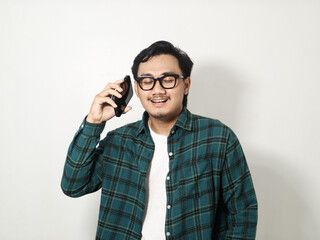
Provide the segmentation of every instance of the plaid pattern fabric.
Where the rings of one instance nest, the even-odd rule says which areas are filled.
[[[167,205],[172,206],[167,209],[165,227],[163,231],[165,239],[185,240],[230,239],[255,239],[257,219],[257,201],[250,173],[242,150],[239,141],[233,132],[219,121],[191,114],[188,110],[184,109],[168,137],[169,172],[166,179],[158,179],[166,182]],[[109,132],[99,144],[100,136],[106,123],[98,124],[91,124],[84,121],[74,138],[69,148],[64,170],[61,186],[65,194],[72,197],[78,197],[102,189],[100,210],[96,238],[100,240],[128,240],[141,239],[141,233],[145,204],[145,187],[147,171],[154,152],[154,146],[147,123],[148,114],[145,113],[142,120]]]

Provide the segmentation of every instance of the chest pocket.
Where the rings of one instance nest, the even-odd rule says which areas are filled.
[[[181,166],[181,167],[177,173],[179,180],[179,187],[178,185],[180,196],[186,198],[198,198],[204,195],[209,194],[214,191],[213,186],[213,171],[210,159],[208,158],[202,158],[198,159],[192,160],[185,164]]]

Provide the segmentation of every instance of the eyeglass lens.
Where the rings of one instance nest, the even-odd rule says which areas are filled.
[[[160,78],[159,79],[160,83],[163,88],[169,89],[174,87],[175,86],[176,78],[175,76],[164,76]],[[140,84],[141,88],[145,90],[149,90],[153,88],[155,84],[155,79],[151,77],[144,77],[140,79]]]

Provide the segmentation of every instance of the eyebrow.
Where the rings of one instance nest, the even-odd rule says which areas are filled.
[[[176,74],[178,73],[172,72],[163,72],[160,76],[172,74]],[[144,73],[139,76],[150,76],[155,77],[150,73]]]

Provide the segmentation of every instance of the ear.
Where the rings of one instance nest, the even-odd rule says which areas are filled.
[[[137,81],[134,81],[134,89],[136,94],[139,99],[140,99],[139,94],[138,88],[139,88]]]
[[[187,95],[189,92],[191,83],[191,79],[192,78],[188,77],[184,80],[184,95]]]

